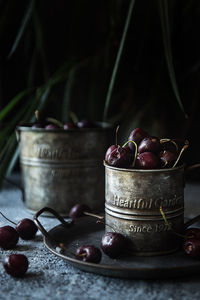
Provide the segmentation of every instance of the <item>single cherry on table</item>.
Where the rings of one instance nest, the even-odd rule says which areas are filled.
[[[0,247],[4,249],[11,249],[15,247],[18,242],[19,238],[19,234],[16,230],[16,229],[11,226],[7,225],[6,226],[0,227]]]
[[[34,222],[34,221],[28,218],[25,218],[20,221],[17,223],[16,223],[9,219],[1,212],[0,213],[6,220],[7,220],[11,223],[15,225],[15,229],[20,237],[25,240],[29,240],[34,238],[38,230],[38,228]]]
[[[22,254],[11,254],[11,255],[6,257],[3,262],[3,266],[6,272],[10,275],[14,277],[23,277],[26,272],[27,272],[29,264],[28,260],[26,256]]]

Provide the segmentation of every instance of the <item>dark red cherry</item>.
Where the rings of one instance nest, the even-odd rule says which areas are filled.
[[[135,164],[136,168],[141,169],[155,169],[159,167],[160,166],[160,162],[159,159],[154,153],[150,152],[144,152],[142,153],[137,155]]]
[[[58,125],[54,124],[47,124],[45,127],[45,129],[50,130],[55,129],[59,129],[60,127]]]
[[[30,127],[35,128],[44,128],[44,124],[40,123],[35,123]]]
[[[117,149],[117,148],[121,146],[115,145],[111,145],[107,150],[105,156],[105,161],[108,162],[109,158],[110,155],[112,151]]]
[[[116,232],[107,232],[102,236],[101,243],[101,248],[105,254],[112,258],[116,258],[122,254],[127,250],[127,241],[125,237],[121,234]]]
[[[161,151],[159,154],[160,159],[161,163],[161,167],[167,167],[169,168],[173,166],[178,157],[177,153],[169,151],[170,150],[163,150],[165,151]]]
[[[85,262],[99,263],[101,260],[102,255],[100,249],[92,245],[83,245],[77,249],[76,253],[76,257],[80,260],[84,261]]]
[[[71,209],[69,213],[69,216],[73,219],[78,218],[84,216],[84,212],[89,212],[92,210],[89,208],[90,207],[84,204],[75,204]]]
[[[77,127],[75,123],[71,122],[66,122],[63,126],[64,129],[67,130],[72,129],[76,129]]]
[[[16,226],[16,230],[21,238],[25,240],[33,239],[35,236],[38,229],[35,223],[31,219],[25,218],[26,219],[22,219]]]
[[[13,254],[7,257],[6,257],[3,263],[4,268],[9,275],[16,277],[20,277],[24,276],[24,275],[28,269],[29,262],[26,256],[22,254]]]
[[[78,128],[92,128],[97,127],[94,123],[88,120],[84,119],[79,121],[78,121],[76,125],[77,125]]]
[[[191,238],[199,239],[200,241],[200,228],[192,227],[191,227],[185,230],[185,236],[190,239]]]
[[[150,137],[145,137],[140,143],[138,146],[138,153],[149,152],[157,153],[161,151],[162,148],[161,145],[159,138],[152,136],[148,136]]]
[[[134,153],[128,146],[124,147],[119,146],[115,148],[106,155],[106,161],[110,166],[119,167],[124,167],[122,168],[130,167],[134,159]]]
[[[184,245],[183,246],[185,253],[192,257],[198,257],[199,259],[200,255],[200,240],[195,238],[189,238],[184,241]]]
[[[138,146],[139,144],[145,137],[149,136],[149,134],[147,132],[140,128],[135,128],[130,134],[128,140],[136,141],[135,142]],[[135,151],[135,147],[133,143],[130,142],[128,145],[132,151]]]
[[[19,238],[19,235],[17,231],[12,227],[7,225],[7,226],[0,227],[0,247],[4,249],[11,249],[15,247],[18,242]]]

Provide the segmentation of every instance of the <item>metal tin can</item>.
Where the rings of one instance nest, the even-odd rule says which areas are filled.
[[[77,203],[82,203],[87,204],[93,211],[101,211],[104,206],[105,177],[104,170],[102,163],[107,148],[110,144],[110,139],[112,128],[110,124],[104,123],[98,123],[99,126],[94,128],[75,129],[67,130],[59,129],[49,130],[27,127],[29,126],[18,126],[17,132],[20,148],[20,163],[24,193],[24,199],[26,208],[34,213],[45,206],[52,208],[62,215],[67,215],[71,207]]]
[[[141,170],[135,169],[127,169],[112,167],[104,163],[105,167],[105,199],[105,215],[106,231],[114,231],[119,232],[129,237],[132,242],[134,255],[146,256],[159,255],[176,251],[180,246],[181,239],[176,235],[182,233],[184,222],[184,166],[167,169]],[[168,223],[165,222],[160,210],[161,206]]]

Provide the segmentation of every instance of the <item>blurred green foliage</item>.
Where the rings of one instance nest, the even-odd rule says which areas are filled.
[[[17,158],[16,151],[17,144],[13,133],[16,125],[21,121],[34,121],[34,110],[39,109],[43,117],[49,116],[65,121],[69,119],[69,111],[75,112],[79,118],[88,118],[99,121],[106,120],[116,125],[120,123],[119,139],[124,142],[127,138],[130,130],[136,127],[141,127],[153,134],[163,137],[183,137],[189,139],[191,146],[186,157],[188,163],[198,163],[197,136],[200,130],[199,112],[200,108],[200,89],[199,85],[200,73],[200,44],[198,40],[200,25],[200,0],[103,0],[99,1],[83,0],[68,1],[36,0],[0,0],[0,120],[2,128],[0,132],[0,179],[13,165]],[[124,43],[122,39],[127,23],[128,16],[130,17]],[[116,72],[115,77],[113,71],[116,66]]]

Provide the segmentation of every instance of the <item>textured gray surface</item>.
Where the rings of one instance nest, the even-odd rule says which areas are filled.
[[[48,298],[53,300],[72,299],[130,299],[155,300],[164,299],[169,300],[200,299],[200,276],[191,277],[166,280],[130,280],[105,277],[98,275],[83,272],[67,264],[67,262],[50,253],[45,247],[43,243],[41,234],[38,232],[35,240],[31,241],[24,241],[20,240],[15,250],[0,250],[0,258],[2,263],[5,256],[11,253],[23,253],[29,258],[29,268],[25,278],[17,279],[11,277],[5,272],[1,262],[0,267],[0,299],[44,299]],[[21,200],[21,192],[9,185],[5,185],[5,187],[0,193],[0,207],[2,212],[8,217],[16,222],[25,217],[33,217],[25,208]],[[187,184],[185,190],[185,206],[186,215],[191,217],[200,213],[199,197],[200,191],[200,184]],[[59,223],[54,219],[43,217],[40,221],[48,230]],[[7,221],[0,217],[0,226],[8,225]]]

